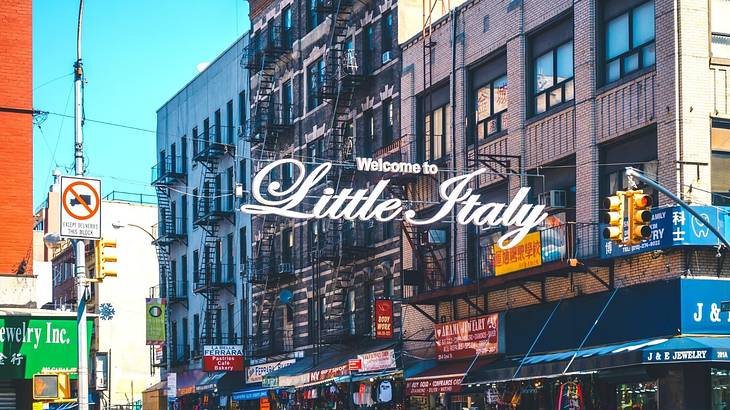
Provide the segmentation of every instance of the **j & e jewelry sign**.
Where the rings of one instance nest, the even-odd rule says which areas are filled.
[[[474,193],[468,184],[487,171],[483,168],[467,174],[451,177],[440,184],[439,193],[443,202],[438,210],[429,217],[420,218],[415,210],[404,208],[403,200],[396,198],[381,199],[389,184],[390,179],[383,179],[370,189],[345,188],[336,193],[333,188],[326,187],[310,211],[297,211],[312,189],[321,184],[333,165],[329,162],[321,163],[309,172],[301,161],[289,158],[274,161],[265,166],[252,180],[252,196],[259,203],[242,205],[241,211],[252,214],[264,215],[268,214],[299,219],[372,220],[386,222],[400,217],[412,225],[429,225],[446,219],[456,209],[456,221],[463,225],[472,224],[481,227],[505,226],[515,228],[501,236],[498,242],[499,247],[507,249],[519,244],[531,230],[539,225],[547,216],[542,205],[524,204],[530,189],[522,186],[510,203],[482,202],[480,195]],[[357,170],[379,172],[385,171],[421,174],[435,174],[439,171],[436,165],[426,163],[420,164],[389,162],[367,158],[356,158]],[[299,169],[296,177],[290,187],[283,187],[279,181],[272,180],[264,190],[262,184],[277,168],[289,164]]]

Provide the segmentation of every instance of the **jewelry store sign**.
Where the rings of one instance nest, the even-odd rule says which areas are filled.
[[[513,228],[501,236],[497,243],[502,249],[508,249],[516,246],[547,217],[543,206],[524,203],[529,193],[530,187],[521,187],[510,203],[482,202],[480,195],[473,192],[469,185],[487,170],[482,169],[450,178],[442,182],[439,188],[439,194],[442,200],[441,207],[428,217],[420,217],[414,209],[406,209],[403,199],[397,198],[382,199],[387,191],[390,179],[383,179],[370,189],[345,188],[337,192],[331,187],[324,188],[316,203],[308,211],[304,202],[314,188],[323,183],[333,164],[325,161],[307,173],[305,164],[295,159],[287,158],[268,163],[252,180],[252,196],[259,204],[246,204],[241,207],[242,212],[257,215],[277,215],[294,219],[375,220],[385,223],[400,217],[411,225],[430,225],[450,218],[452,213],[456,211],[456,222],[462,225],[473,225],[486,228],[500,226]],[[389,162],[367,158],[356,158],[356,166],[359,171],[372,172],[394,172],[429,175],[438,173],[438,166],[426,162],[419,164]],[[282,166],[297,168],[293,175],[298,175],[288,187],[275,179],[276,170]],[[264,187],[267,179],[273,179]]]

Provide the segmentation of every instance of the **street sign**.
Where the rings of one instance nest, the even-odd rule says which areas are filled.
[[[92,178],[61,176],[61,207],[60,211],[61,235],[64,238],[86,239],[97,240],[101,238],[101,180]]]

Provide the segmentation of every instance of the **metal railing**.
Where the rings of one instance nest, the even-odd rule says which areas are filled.
[[[285,258],[280,255],[262,255],[256,258],[251,258],[246,265],[246,276],[249,282],[256,284],[268,284],[272,286],[279,284],[283,280],[294,279],[294,266],[292,262],[292,258]]]
[[[186,158],[178,156],[173,157],[170,154],[151,168],[151,182],[153,185],[158,184],[167,184],[182,180],[184,179],[187,173]]]
[[[155,224],[152,228],[153,235],[158,238],[158,241],[173,240],[184,238],[187,234],[187,230],[186,227],[187,221],[181,217],[175,217],[173,220]]]
[[[416,156],[416,147],[414,135],[405,135],[378,149],[373,154],[373,158],[391,162],[401,162],[414,163],[418,162]]]
[[[268,356],[292,352],[294,349],[294,331],[291,329],[265,329],[264,327],[259,335],[254,336],[250,338],[247,347],[248,352],[247,356],[254,357]]]
[[[417,295],[445,288],[467,285],[497,275],[499,266],[504,266],[502,274],[508,274],[550,263],[575,259],[583,261],[600,257],[599,225],[595,223],[580,223],[570,222],[561,225],[539,229],[540,239],[539,244],[535,242],[523,243],[507,250],[497,250],[497,237],[490,241],[481,244],[478,256],[468,253],[458,254],[452,261],[445,255],[439,261],[442,271],[442,275],[447,281],[428,280],[425,270],[420,266],[408,272],[413,279],[404,288],[404,298],[413,297]],[[525,268],[510,268],[506,265],[528,260],[532,262],[524,264]]]
[[[235,193],[231,191],[221,191],[213,190],[212,195],[210,196],[205,196],[198,199],[197,208],[195,211],[195,221],[199,221],[212,216],[223,216],[234,213],[236,211],[235,202],[233,199]]]
[[[292,50],[294,31],[292,27],[286,27],[282,25],[276,25],[272,24],[267,26],[265,30],[261,31],[252,37],[250,43],[244,50],[241,63],[244,67],[257,72],[262,66],[263,59],[267,57],[276,58]]]
[[[149,194],[119,191],[114,190],[110,192],[105,196],[104,195],[103,200],[110,201],[118,201],[122,202],[155,205],[157,204],[157,199],[156,195]]]
[[[193,160],[196,161],[204,161],[217,159],[227,154],[231,154],[234,155],[236,147],[234,142],[230,141],[227,141],[228,137],[224,128],[227,127],[215,126],[210,126],[207,133],[205,132],[199,136],[199,139],[193,142],[195,148]],[[222,139],[225,135],[226,140]]]
[[[212,287],[220,287],[232,285],[234,283],[235,275],[235,265],[226,263],[216,263],[207,264],[202,267],[194,291],[198,291]]]

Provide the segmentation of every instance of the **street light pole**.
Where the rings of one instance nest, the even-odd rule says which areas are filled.
[[[89,382],[88,375],[86,294],[88,284],[85,269],[85,242],[78,238],[74,243],[76,252],[75,259],[76,280],[78,305],[77,322],[78,362],[78,410],[88,410],[89,406],[88,399],[88,387]],[[74,114],[75,124],[75,142],[74,146],[75,166],[75,176],[84,176],[83,149],[83,96],[82,92],[83,82],[83,71],[81,55],[81,34],[84,0],[80,0],[77,33],[77,58],[74,65],[75,110]]]

